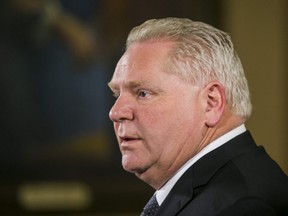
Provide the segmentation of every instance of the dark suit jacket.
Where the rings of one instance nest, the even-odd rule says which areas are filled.
[[[185,172],[172,189],[160,207],[156,215],[166,216],[170,215],[189,216],[259,216],[282,215],[288,216],[288,178],[274,161],[268,156],[263,147],[256,146],[255,142],[249,132],[247,131],[228,142],[224,145],[214,150],[203,157]]]

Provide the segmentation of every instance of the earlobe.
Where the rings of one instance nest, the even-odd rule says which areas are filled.
[[[216,125],[220,120],[223,114],[225,106],[226,100],[225,91],[223,86],[217,81],[214,81],[210,83],[205,87],[206,103],[205,101],[206,107],[206,114],[205,112],[206,118],[206,124],[208,127],[212,127]]]

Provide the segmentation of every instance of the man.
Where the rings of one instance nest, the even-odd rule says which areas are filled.
[[[155,194],[144,209],[141,215],[189,215],[198,216],[227,215],[231,216],[244,215],[287,215],[288,197],[288,182],[287,177],[273,160],[268,156],[263,147],[257,147],[250,134],[246,129],[244,124],[251,114],[251,105],[247,83],[241,63],[233,47],[230,37],[225,33],[209,25],[199,22],[194,22],[188,19],[170,18],[155,20],[150,20],[133,29],[128,36],[126,51],[117,64],[112,80],[108,84],[117,99],[109,114],[114,126],[122,155],[122,164],[124,169],[135,174],[139,178],[157,190]]]

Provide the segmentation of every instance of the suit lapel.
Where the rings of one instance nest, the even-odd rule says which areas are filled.
[[[256,148],[256,146],[250,133],[248,131],[231,140],[224,145],[218,148],[204,156],[200,159],[191,167],[187,170],[177,182],[172,189],[158,210],[157,215],[161,216],[170,215],[175,215],[180,212],[183,207],[192,200],[195,194],[195,190],[199,187],[206,185],[210,179],[214,176],[217,171],[226,164],[233,159],[242,155]]]
[[[161,216],[168,215],[176,215],[193,197],[193,188],[191,172],[187,172],[183,174],[183,175],[174,186],[160,207],[157,213],[157,215]]]

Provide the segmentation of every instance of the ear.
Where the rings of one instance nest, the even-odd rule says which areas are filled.
[[[206,122],[205,122],[208,127],[212,127],[216,125],[220,120],[224,112],[224,111],[226,100],[225,90],[222,84],[217,81],[213,81],[206,85],[203,90],[204,90],[205,105],[206,107],[205,112]]]

